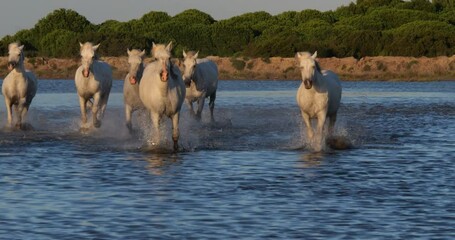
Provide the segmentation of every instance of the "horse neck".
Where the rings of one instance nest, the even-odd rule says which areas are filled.
[[[316,72],[315,70],[315,75],[313,81],[313,85],[317,88],[319,88],[325,86],[325,83],[324,78],[322,74],[318,69]]]
[[[145,68],[144,63],[141,63],[138,68],[137,75],[137,79],[139,80],[141,79]]]
[[[18,73],[25,73],[25,69],[23,61],[20,61],[16,66],[13,71],[16,71]]]
[[[25,58],[23,52],[22,53],[21,51],[20,58],[16,67],[17,70],[21,72],[24,72],[25,70],[24,62]]]

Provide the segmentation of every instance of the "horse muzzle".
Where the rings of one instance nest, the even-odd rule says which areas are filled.
[[[304,80],[304,85],[306,89],[311,89],[312,87],[312,81],[310,80]]]
[[[135,85],[137,83],[137,79],[134,75],[134,77],[130,77],[129,80],[131,85]]]
[[[186,88],[189,88],[191,84],[191,79],[189,78],[183,78],[183,82],[184,82]]]
[[[14,69],[17,65],[17,63],[15,62],[8,62],[8,70],[10,70],[10,71]]]
[[[90,73],[89,69],[84,69],[83,68],[82,73],[85,78],[88,78],[90,74]]]

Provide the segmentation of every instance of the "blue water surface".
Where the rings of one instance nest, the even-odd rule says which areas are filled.
[[[80,132],[79,106],[73,80],[39,80],[39,89],[30,109],[28,120],[35,129],[30,131],[12,131],[5,128],[0,130],[0,239],[232,239],[455,239],[455,81],[425,82],[343,82],[343,95],[336,128],[336,135],[353,146],[340,150],[334,150],[327,147],[320,153],[304,147],[305,133],[295,95],[301,81],[220,81],[215,108],[215,124],[209,122],[208,105],[204,109],[202,123],[192,120],[185,105],[182,110],[180,148],[178,154],[171,151],[151,151],[145,147],[151,131],[147,114],[135,112],[133,124],[134,134],[130,134],[124,124],[122,81],[115,81],[102,127],[90,132]],[[170,124],[165,119],[163,130],[165,148],[171,149]],[[6,126],[6,115],[3,98],[0,98],[0,126]]]

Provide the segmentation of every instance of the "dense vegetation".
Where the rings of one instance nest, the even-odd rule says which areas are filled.
[[[153,42],[161,43],[174,42],[174,52],[180,56],[182,49],[199,49],[202,55],[264,57],[278,56],[287,57],[293,56],[296,51],[306,50],[311,51],[318,50],[319,56],[330,57],[341,57],[352,56],[356,57],[385,55],[394,56],[434,56],[455,54],[455,11],[454,0],[413,0],[409,1],[395,0],[358,0],[346,6],[342,6],[334,11],[321,12],[316,10],[291,11],[272,16],[266,12],[253,12],[218,21],[214,20],[211,16],[198,10],[190,9],[171,17],[167,13],[152,11],[139,18],[126,22],[108,20],[96,26],[75,11],[64,9],[56,10],[40,20],[32,29],[22,30],[11,36],[6,36],[0,40],[0,53],[5,56],[9,42],[19,41],[26,46],[28,56],[73,57],[78,55],[79,47],[78,42],[90,41],[103,44],[99,51],[102,56],[117,56],[126,55],[126,48],[140,48],[149,50]]]

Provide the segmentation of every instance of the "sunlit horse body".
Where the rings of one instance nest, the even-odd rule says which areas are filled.
[[[14,104],[17,121],[16,128],[25,129],[25,122],[27,113],[30,105],[37,91],[37,80],[33,73],[25,69],[24,64],[24,57],[23,50],[24,46],[17,43],[11,43],[8,47],[9,52],[8,61],[8,68],[11,72],[4,79],[2,87],[2,93],[5,99],[5,103],[7,110],[7,118],[9,127],[12,127],[13,116],[12,115],[12,108]]]
[[[210,97],[209,106],[210,107],[211,121],[214,121],[213,112],[215,103],[218,81],[218,69],[216,64],[212,61],[208,59],[197,59],[199,53],[191,51],[187,53],[183,50],[184,62],[184,69],[183,80],[186,86],[186,102],[190,109],[191,114],[195,114],[197,119],[201,119],[201,115],[206,97]],[[194,113],[193,104],[196,100],[198,104],[198,108],[196,114]]]
[[[143,74],[145,66],[144,67],[143,59],[145,54],[145,50],[141,51],[136,49],[130,51],[128,48],[127,52],[128,54],[129,72],[126,76],[124,82],[123,90],[124,96],[124,100],[126,123],[127,127],[131,132],[132,128],[131,118],[133,112],[145,108],[139,96],[139,88],[140,80]]]
[[[152,55],[157,60],[149,64],[148,64],[144,71],[139,87],[139,92],[140,98],[150,114],[154,129],[152,145],[158,144],[160,140],[160,121],[164,115],[172,119],[172,125],[173,131],[172,136],[174,144],[174,150],[178,150],[179,128],[179,117],[181,107],[184,100],[186,91],[179,68],[170,61],[172,44],[171,42],[166,46],[161,44],[155,45],[153,42]]]
[[[342,91],[340,81],[336,74],[328,70],[321,71],[319,64],[316,61],[317,51],[312,55],[307,52],[298,52],[296,55],[299,65],[302,77],[302,83],[298,89],[296,98],[307,130],[307,136],[311,142],[315,144],[315,150],[320,150],[322,145],[324,126],[327,118],[329,118],[329,133],[331,135],[336,121],[337,113],[340,103]],[[317,118],[316,136],[314,136],[314,132],[311,123],[311,119]]]
[[[81,58],[82,65],[76,70],[75,77],[75,83],[79,99],[82,125],[87,124],[87,107],[91,105],[92,109],[92,116],[93,126],[97,128],[101,127],[101,120],[103,117],[107,104],[112,84],[112,71],[110,66],[106,63],[97,59],[95,52],[98,48],[99,44],[94,46],[89,42],[83,43],[85,44],[80,43],[80,52],[82,59]],[[94,102],[91,102],[92,98]]]

